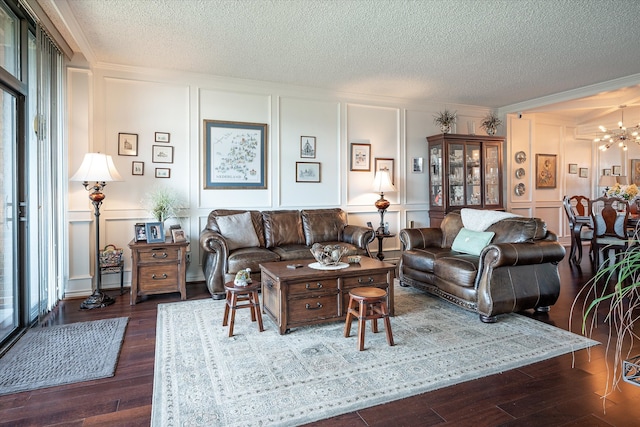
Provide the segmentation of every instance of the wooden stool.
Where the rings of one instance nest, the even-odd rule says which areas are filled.
[[[263,327],[258,291],[261,286],[260,282],[243,287],[235,286],[233,282],[229,282],[224,285],[226,293],[226,302],[223,322],[223,326],[229,325],[229,337],[233,337],[233,332],[236,310],[243,308],[249,308],[251,311],[251,320],[255,322],[257,318],[260,333],[264,330]],[[238,304],[241,302],[247,302],[244,304]],[[229,319],[229,311],[230,313],[230,322]]]
[[[366,320],[373,320],[372,329],[374,333],[378,333],[377,319],[383,318],[385,323],[386,337],[387,341],[390,346],[394,345],[387,304],[386,299],[387,295],[386,291],[380,288],[372,287],[362,287],[353,289],[349,292],[350,298],[344,331],[344,336],[349,338],[352,320],[354,317],[358,318],[358,348],[361,352],[364,348],[364,343]],[[358,311],[355,306],[357,301],[359,305]]]

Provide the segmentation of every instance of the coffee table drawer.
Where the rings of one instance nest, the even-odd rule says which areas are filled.
[[[288,323],[294,324],[297,323],[311,323],[321,319],[338,318],[340,315],[337,302],[340,295],[336,293],[331,295],[325,295],[316,297],[296,299],[290,299],[288,302]]]
[[[303,282],[295,283],[291,283],[289,286],[289,293],[288,291],[290,297],[298,297],[304,295],[308,295],[329,292],[333,293],[337,292],[337,280],[333,279],[329,279],[327,280],[311,280]]]
[[[347,277],[343,279],[344,288],[350,288],[359,287],[374,286],[387,285],[387,277],[388,277],[386,273],[381,273],[377,274],[366,275],[353,277]]]

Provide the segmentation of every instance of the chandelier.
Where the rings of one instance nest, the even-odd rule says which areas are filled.
[[[624,109],[627,105],[622,105],[619,107],[621,110],[621,119],[618,123],[618,129],[609,131],[603,125],[599,126],[600,131],[605,135],[601,137],[594,138],[594,142],[604,142],[599,147],[600,150],[605,151],[609,148],[617,141],[619,147],[626,151],[628,150],[627,143],[629,141],[636,141],[640,146],[640,123],[630,128],[626,128],[623,124],[624,118]]]

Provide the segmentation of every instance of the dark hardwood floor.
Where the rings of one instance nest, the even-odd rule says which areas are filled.
[[[601,344],[588,352],[583,350],[510,371],[314,423],[313,426],[428,426],[433,425],[472,426],[640,426],[640,387],[624,383],[606,401],[606,413],[601,398],[607,377],[605,349]],[[147,426],[150,422],[155,342],[156,308],[159,303],[179,301],[179,293],[153,296],[135,306],[128,305],[128,295],[120,296],[115,292],[117,303],[109,307],[88,311],[79,311],[80,300],[64,300],[49,321],[50,325],[123,316],[130,317],[115,377],[9,395],[0,396],[0,426],[49,426],[53,425],[76,426]],[[558,302],[547,315],[534,316],[540,320],[567,330],[571,305],[578,290],[591,273],[587,258],[583,261],[582,270],[570,267],[566,259],[561,263],[562,293]],[[188,299],[207,298],[208,294],[203,283],[192,283],[187,286]],[[596,329],[594,338],[606,343],[607,326]],[[271,321],[265,318],[266,328]],[[637,347],[631,354],[640,353]],[[578,325],[572,331],[579,331]]]

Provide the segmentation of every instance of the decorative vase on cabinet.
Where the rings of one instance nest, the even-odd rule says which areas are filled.
[[[430,227],[438,227],[445,214],[453,210],[465,208],[503,210],[502,173],[502,154],[504,137],[451,134],[440,134],[428,137],[429,171]]]

